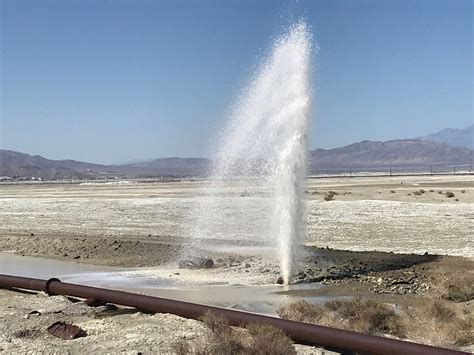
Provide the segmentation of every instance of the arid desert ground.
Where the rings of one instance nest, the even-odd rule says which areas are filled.
[[[301,299],[316,303],[329,298],[359,296],[372,298],[388,304],[414,306],[429,300],[441,300],[465,315],[473,311],[471,299],[474,280],[474,177],[467,175],[435,176],[309,178],[305,193],[307,234],[295,285],[287,287],[276,285],[279,271],[271,241],[258,239],[263,228],[258,213],[264,213],[270,204],[263,191],[230,183],[217,193],[228,206],[227,217],[233,220],[232,230],[214,221],[216,234],[199,241],[191,240],[193,206],[203,195],[201,190],[208,184],[202,180],[186,180],[163,182],[124,181],[68,183],[0,184],[0,272],[42,278],[58,277],[68,281],[121,289],[271,314],[275,314],[277,308]],[[199,337],[200,323],[169,315],[145,315],[138,312],[123,311],[111,317],[107,310],[87,310],[59,296],[29,295],[0,290],[0,351],[43,349],[79,352],[85,349],[117,351],[172,351],[173,340]],[[66,344],[41,330],[58,318],[73,321],[88,331],[88,336]],[[179,268],[178,260],[196,251],[212,258],[216,266],[212,269],[192,270]],[[452,297],[454,290],[463,290],[468,299]],[[39,309],[42,316],[24,316]],[[312,351],[304,347],[297,347],[299,352]],[[163,335],[164,328],[170,337]]]

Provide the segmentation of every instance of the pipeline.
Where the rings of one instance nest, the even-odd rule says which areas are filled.
[[[170,313],[186,318],[197,319],[209,311],[221,315],[227,319],[230,325],[241,327],[253,323],[272,325],[283,330],[293,341],[304,344],[371,354],[467,354],[463,352],[376,336],[288,320],[211,306],[125,292],[62,282],[55,278],[49,280],[29,278],[0,274],[0,288],[14,288],[44,291],[50,295],[65,295],[87,299],[93,299],[125,306],[133,307],[141,311],[156,313]]]

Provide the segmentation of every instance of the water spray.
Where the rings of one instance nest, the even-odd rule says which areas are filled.
[[[193,232],[195,239],[214,235],[222,225],[227,223],[227,231],[232,230],[233,215],[223,216],[227,200],[215,194],[216,188],[221,188],[230,182],[250,189],[256,187],[265,192],[267,204],[259,237],[278,249],[277,253],[284,285],[290,283],[299,249],[304,239],[305,230],[304,225],[303,187],[305,183],[307,159],[307,131],[311,108],[310,70],[311,44],[311,36],[305,23],[301,21],[290,27],[288,31],[275,41],[269,55],[262,63],[250,83],[244,90],[231,111],[228,123],[221,135],[212,158],[213,163],[210,174],[211,186],[197,208],[197,216]]]

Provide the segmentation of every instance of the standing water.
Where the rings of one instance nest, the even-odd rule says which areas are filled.
[[[272,247],[279,262],[284,284],[289,284],[297,260],[298,250],[303,241],[305,231],[303,218],[304,214],[302,193],[305,182],[307,155],[307,130],[310,113],[310,70],[311,36],[304,22],[300,22],[290,28],[288,32],[276,40],[268,57],[262,64],[250,84],[244,90],[231,111],[227,127],[223,131],[215,147],[210,174],[210,183],[194,212],[193,225],[193,240],[202,242],[207,238],[227,238],[233,241],[240,239],[258,240],[264,245]],[[236,187],[240,195],[235,194]]]

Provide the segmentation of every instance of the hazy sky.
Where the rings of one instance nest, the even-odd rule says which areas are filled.
[[[67,158],[97,162],[119,162],[131,159],[173,156],[204,157],[225,117],[225,112],[267,51],[272,40],[293,20],[305,17],[321,50],[313,57],[314,115],[311,127],[311,147],[335,147],[366,139],[381,140],[411,137],[431,133],[446,127],[464,127],[473,123],[473,2],[460,0],[284,1],[184,1],[0,0],[1,85],[0,106],[0,147],[56,159]]]

